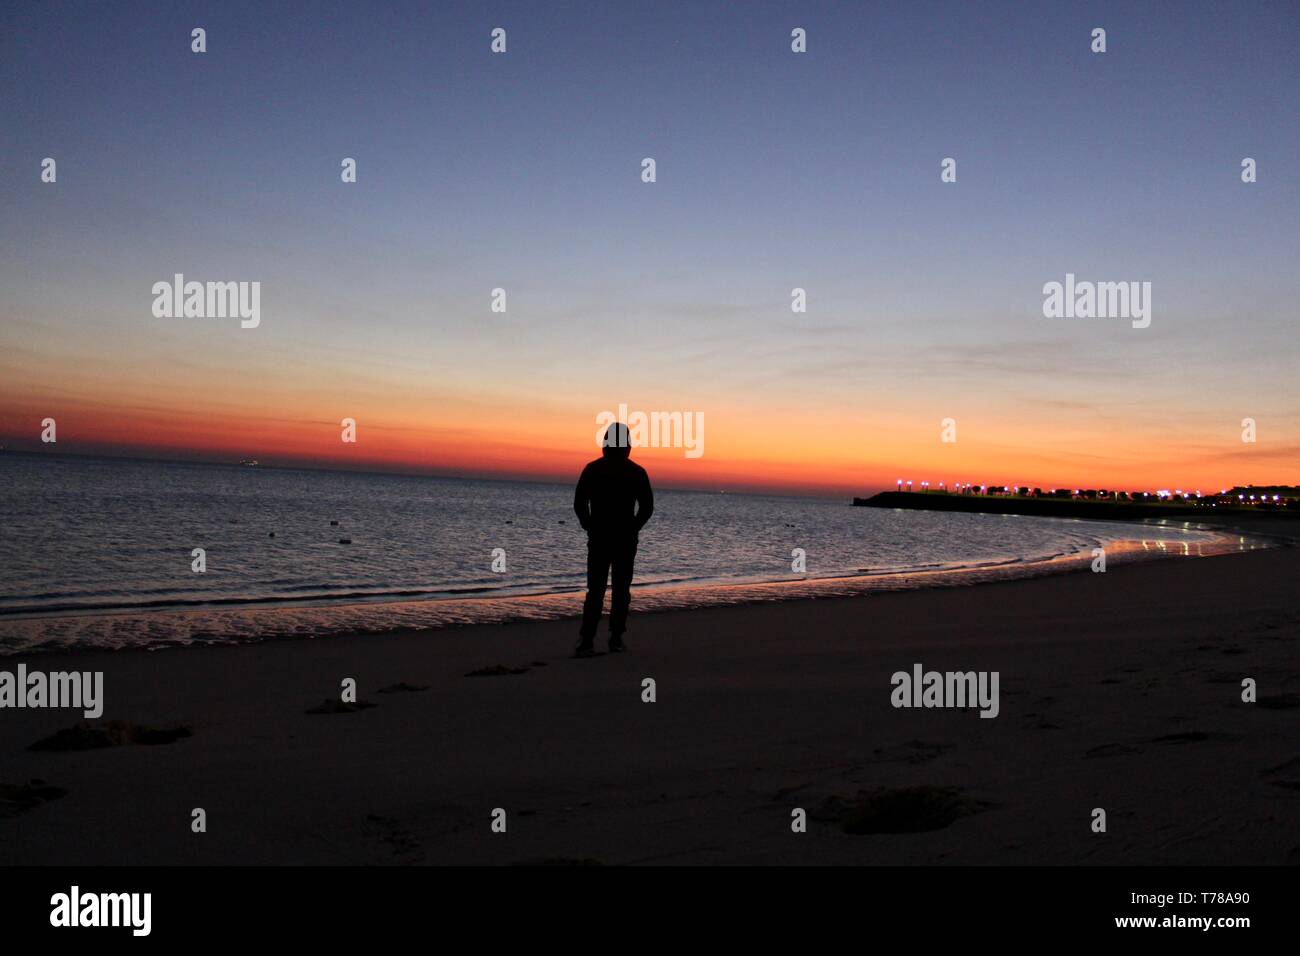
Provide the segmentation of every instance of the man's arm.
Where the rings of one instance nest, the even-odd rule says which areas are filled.
[[[581,526],[585,530],[589,529],[590,511],[590,495],[588,485],[588,472],[585,467],[576,485],[573,507]]]
[[[636,532],[639,532],[650,519],[654,511],[654,504],[653,491],[647,473],[642,469],[637,496]]]

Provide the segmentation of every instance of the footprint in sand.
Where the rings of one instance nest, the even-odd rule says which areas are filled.
[[[375,814],[367,814],[367,823],[375,826],[380,832],[379,838],[390,850],[393,862],[411,864],[424,862],[426,858],[425,852],[417,837],[393,818]]]
[[[854,835],[888,833],[914,833],[945,829],[961,818],[996,808],[997,804],[968,797],[962,788],[926,785],[900,788],[882,788],[871,791],[861,791],[853,798],[833,796],[823,801],[810,816],[816,819],[837,820],[845,833]]]
[[[511,863],[512,866],[604,866],[603,860],[592,858],[543,857],[539,858],[521,860]]]
[[[34,751],[78,751],[133,744],[148,745],[164,745],[192,735],[192,729],[185,724],[167,728],[152,728],[127,721],[116,720],[94,725],[84,721],[69,728],[65,728],[30,745],[27,749]]]
[[[914,765],[934,760],[953,747],[953,744],[912,740],[905,743],[889,747],[872,749],[872,762],[892,762],[896,761]]]
[[[1260,776],[1272,785],[1294,790],[1300,790],[1300,756],[1280,765],[1266,769],[1260,772]]]
[[[464,676],[469,677],[483,677],[520,675],[528,672],[530,668],[526,666],[518,667],[510,667],[498,664],[476,669],[466,673]]]
[[[1100,758],[1129,755],[1141,753],[1141,748],[1119,743],[1109,743],[1090,748],[1084,755],[1084,759]]]
[[[336,699],[325,699],[322,703],[304,712],[308,714],[341,714],[354,713],[359,711],[376,707],[377,705],[369,701],[361,700],[354,702],[347,702]]]
[[[32,779],[28,784],[0,784],[0,818],[12,817],[35,808],[43,804],[65,796],[69,792],[61,788],[49,785],[40,779]]]
[[[1240,740],[1242,736],[1237,734],[1191,731],[1164,735],[1150,739],[1149,743],[1171,744],[1194,743],[1212,741],[1227,742]]]
[[[1277,709],[1282,710],[1300,707],[1300,693],[1285,693],[1260,697],[1256,706],[1265,709]]]

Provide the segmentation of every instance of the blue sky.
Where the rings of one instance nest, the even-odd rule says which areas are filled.
[[[925,396],[924,421],[956,405],[983,417],[1009,455],[1032,452],[1051,420],[1036,421],[1017,445],[1008,422],[1026,403],[1058,408],[1068,435],[1121,431],[1134,450],[1143,427],[1196,456],[1216,453],[1200,422],[1217,407],[1268,419],[1275,450],[1300,445],[1296,408],[1298,57],[1300,7],[1293,3],[604,3],[10,4],[0,16],[0,203],[0,344],[11,346],[13,392],[135,405],[158,400],[101,377],[61,386],[82,357],[108,358],[164,389],[217,381],[256,390],[274,373],[291,380],[334,377],[380,401],[388,382],[413,390],[422,379],[477,409],[553,400],[555,417],[608,406],[620,397],[762,417],[773,394],[814,420],[857,407],[866,435],[907,417],[902,395]],[[273,316],[255,342],[212,331],[160,329],[140,320],[141,289],[179,270],[203,278],[260,278]],[[1041,285],[1064,276],[1154,283],[1154,323],[1138,336],[1122,322],[1066,323],[1043,320]],[[509,289],[509,315],[486,315],[488,289]],[[43,156],[59,160],[57,191],[38,182]],[[358,159],[358,184],[339,184],[341,157]],[[490,29],[508,30],[508,54],[488,53]],[[809,313],[790,313],[791,287],[808,289]],[[939,161],[957,158],[958,183],[939,184]],[[1240,183],[1241,157],[1259,161],[1259,182]],[[807,29],[809,53],[791,54],[790,29]],[[207,29],[208,53],[190,53],[191,27]],[[643,156],[657,159],[658,183],[638,179]],[[1106,28],[1108,52],[1090,53],[1090,30]]]

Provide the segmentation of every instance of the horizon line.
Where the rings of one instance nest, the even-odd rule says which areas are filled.
[[[263,464],[259,461],[254,467],[226,459],[192,458],[168,458],[149,455],[114,454],[93,452],[47,451],[0,447],[0,455],[23,455],[31,457],[54,457],[163,464],[192,465],[283,471],[300,471],[428,479],[499,482],[517,484],[538,484],[568,487],[577,481],[553,479],[543,476],[502,475],[411,470],[388,470],[371,467],[335,467],[300,464]],[[734,490],[730,488],[709,488],[682,485],[669,480],[655,484],[667,490],[704,494],[723,494],[762,497],[779,497],[837,499],[843,496],[837,493],[802,493],[788,490],[776,491]]]
[[[253,458],[236,461],[198,456],[187,458],[162,457],[152,454],[139,454],[10,448],[0,445],[0,455],[10,454],[40,457],[44,456],[115,461],[145,462],[159,464],[204,465],[238,468],[253,467],[270,470],[297,471],[474,481],[479,481],[566,486],[573,482],[543,475],[533,476],[511,473],[477,473],[416,469],[387,469],[371,466],[349,467],[321,464],[264,464]],[[832,499],[842,497],[839,492],[794,491],[788,487],[761,491],[750,488],[701,487],[680,484],[671,480],[656,483],[665,489],[705,494],[737,494],[754,496]],[[1261,484],[1237,481],[1226,487],[1231,488],[1282,486],[1277,482]],[[896,483],[881,485],[878,492],[899,491]],[[243,461],[256,461],[257,465],[247,466]],[[902,479],[902,484],[921,483]],[[1076,483],[1080,489],[1087,487],[1086,483]],[[1300,487],[1299,481],[1288,487]],[[872,492],[869,484],[863,491]],[[1028,484],[1014,487],[1034,487]]]

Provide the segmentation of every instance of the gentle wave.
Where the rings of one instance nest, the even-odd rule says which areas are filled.
[[[582,593],[572,589],[532,595],[369,602],[234,607],[160,611],[143,614],[107,613],[0,620],[0,655],[81,648],[118,649],[249,643],[275,639],[324,637],[333,634],[428,630],[464,625],[565,619],[580,616]],[[643,585],[634,587],[633,607],[638,614],[814,598],[852,597],[874,592],[962,586],[1086,570],[1094,559],[1090,549],[1029,561],[1018,559],[956,567],[905,570],[890,573],[774,581],[722,582],[684,586]],[[1141,560],[1203,557],[1275,546],[1272,542],[1248,540],[1238,535],[1208,534],[1201,541],[1177,543],[1171,552],[1167,539],[1111,540],[1106,547],[1109,565]]]
[[[0,464],[0,648],[161,646],[301,634],[417,627],[575,613],[585,573],[585,537],[573,518],[571,486],[548,484],[5,454]],[[1186,523],[1164,526],[1032,517],[856,508],[841,500],[735,495],[659,489],[655,517],[642,535],[636,561],[637,611],[864,589],[923,586],[1029,573],[1143,535],[1150,550],[1200,548],[1216,536]],[[797,556],[806,558],[807,573],[793,574]]]

